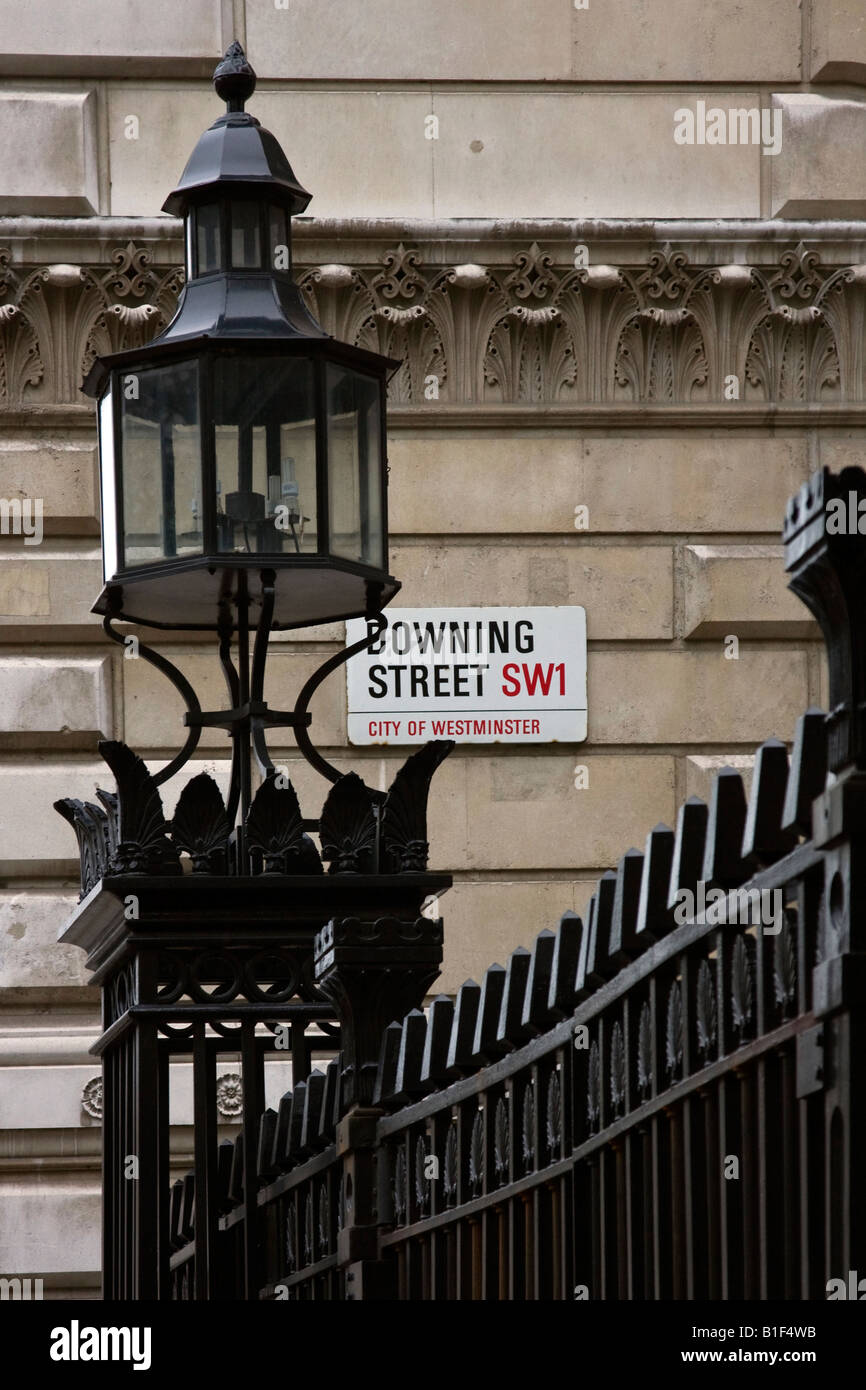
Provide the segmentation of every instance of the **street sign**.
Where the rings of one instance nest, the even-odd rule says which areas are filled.
[[[347,665],[349,742],[356,745],[423,743],[432,738],[449,738],[461,743],[542,743],[583,741],[587,734],[586,664],[586,619],[583,607],[398,609],[387,608],[388,628],[368,650],[351,658]],[[347,621],[347,645],[359,641],[368,630],[365,618]]]

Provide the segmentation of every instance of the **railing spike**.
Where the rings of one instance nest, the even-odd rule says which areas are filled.
[[[290,1165],[289,1148],[289,1140],[292,1106],[292,1092],[288,1091],[280,1098],[277,1115],[277,1121],[274,1132],[272,1145],[271,1162],[276,1169],[282,1171]]]
[[[795,734],[782,815],[782,831],[796,832],[808,838],[812,833],[812,806],[815,799],[825,788],[827,769],[827,738],[826,715],[823,710],[812,707],[799,718]]]
[[[307,1086],[305,1081],[298,1081],[295,1086],[292,1096],[291,1110],[289,1122],[287,1156],[292,1163],[296,1163],[301,1154],[301,1139],[303,1123],[304,1108],[306,1101]]]
[[[395,1090],[402,1034],[402,1024],[393,1021],[385,1030],[382,1037],[376,1083],[373,1098],[374,1105],[379,1106],[392,1099]]]
[[[231,1203],[234,1207],[243,1201],[245,1184],[244,1177],[243,1136],[241,1135],[234,1142],[228,1196]]]
[[[742,847],[743,856],[753,856],[757,862],[763,865],[769,864],[782,857],[793,848],[796,838],[792,831],[783,829],[782,823],[788,776],[788,759],[786,745],[774,737],[763,743],[757,751]]]
[[[422,1010],[414,1009],[403,1018],[394,1097],[395,1101],[405,1104],[410,1100],[423,1094],[427,1088],[421,1080],[421,1071],[426,1041],[427,1027],[427,1019]]]
[[[717,774],[713,782],[708,814],[703,865],[701,877],[706,882],[722,888],[737,887],[748,878],[754,867],[753,861],[743,857],[742,851],[747,812],[745,791],[741,774],[726,765]]]
[[[501,1055],[505,1049],[497,1041],[498,1025],[505,985],[506,971],[500,964],[496,963],[488,968],[483,977],[475,1035],[473,1043],[473,1066],[479,1066]]]
[[[707,803],[696,797],[690,797],[679,808],[672,861],[668,897],[668,907],[673,909],[677,902],[678,894],[684,891],[694,892],[702,874],[708,813]]]
[[[317,1147],[321,1113],[325,1090],[325,1075],[319,1069],[313,1069],[306,1080],[306,1093],[300,1141],[300,1152],[307,1154],[312,1153]]]
[[[320,1116],[319,1133],[319,1144],[327,1144],[333,1139],[335,1120],[335,1112],[338,1090],[340,1065],[339,1058],[335,1058],[328,1063],[325,1072],[325,1086]]]
[[[532,950],[523,1008],[520,1023],[525,1037],[542,1032],[550,1020],[549,997],[556,938],[555,934],[545,928],[536,937]]]
[[[475,1031],[478,1019],[481,996],[481,988],[474,980],[470,979],[462,984],[457,995],[446,1064],[448,1075],[454,1078],[474,1070],[473,1061]]]
[[[637,937],[651,943],[660,939],[670,931],[673,924],[672,914],[668,907],[668,897],[675,841],[674,833],[666,824],[658,823],[648,834],[645,847],[637,919],[635,929]]]
[[[257,1152],[257,1175],[260,1181],[265,1181],[275,1176],[279,1170],[273,1159],[273,1148],[278,1118],[277,1112],[269,1107],[260,1116]]]
[[[638,850],[631,847],[620,860],[617,868],[613,908],[611,919],[608,958],[611,964],[619,968],[640,954],[646,943],[646,939],[641,940],[637,934],[637,923],[644,855]]]
[[[595,989],[616,973],[616,967],[611,964],[608,957],[610,934],[616,888],[616,872],[607,869],[599,880],[588,925],[588,941],[584,982],[585,987]]]
[[[506,973],[506,978],[496,1035],[498,1043],[507,1048],[516,1048],[525,1040],[530,1030],[524,1030],[522,1020],[531,960],[530,952],[523,947],[517,947],[509,957]]]
[[[426,1089],[432,1089],[444,1082],[447,1076],[447,1059],[454,1017],[454,1002],[448,995],[439,995],[432,1002],[429,1009],[427,1030],[421,1068],[421,1081]]]
[[[553,1018],[559,1019],[570,1015],[575,1005],[575,981],[582,939],[584,935],[582,919],[570,910],[563,914],[556,936],[551,965],[548,999],[548,1009]]]

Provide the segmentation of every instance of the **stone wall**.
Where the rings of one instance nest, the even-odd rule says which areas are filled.
[[[687,0],[499,0],[363,0],[213,0],[0,4],[9,52],[0,61],[0,193],[0,499],[43,499],[44,540],[0,534],[0,1275],[42,1275],[50,1292],[93,1293],[99,1274],[99,1095],[88,1047],[98,1032],[98,1009],[76,949],[56,946],[56,932],[76,899],[74,837],[50,806],[58,796],[90,797],[107,776],[94,752],[98,736],[123,738],[159,767],[182,742],[179,700],[149,667],[108,646],[89,608],[101,585],[94,414],[78,387],[93,354],[150,338],[170,316],[182,281],[179,225],[158,212],[199,134],[219,111],[208,77],[228,41],[241,37],[261,81],[250,108],[277,134],[314,202],[296,226],[296,259],[306,294],[330,332],[402,358],[390,407],[392,565],[406,605],[583,603],[588,613],[589,740],[578,746],[460,748],[437,776],[431,803],[432,866],[455,871],[446,901],[445,991],[585,902],[598,875],[728,760],[748,773],[753,746],[771,733],[788,739],[803,708],[826,701],[822,643],[805,609],[785,590],[778,539],[786,499],[817,466],[859,462],[866,418],[866,102],[866,23],[858,0],[723,0],[709,8]],[[400,759],[346,746],[345,681],[335,676],[314,701],[314,737],[331,760],[383,786]],[[754,110],[782,137],[777,155],[756,144],[676,143],[676,112]],[[335,626],[277,639],[269,698],[280,707],[344,637]],[[172,641],[173,654],[208,706],[219,699],[215,658],[205,645]],[[322,799],[318,779],[277,734],[273,743],[311,815]],[[224,737],[209,733],[186,773],[226,770]],[[178,1161],[190,1144],[180,1079],[176,1112]]]

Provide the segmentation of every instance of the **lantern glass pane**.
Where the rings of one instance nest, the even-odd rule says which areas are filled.
[[[119,553],[117,527],[113,399],[112,390],[111,386],[100,401],[98,410],[101,489],[101,519],[104,580],[109,582],[119,569]]]
[[[252,201],[231,201],[231,255],[233,268],[261,268],[262,264],[260,241],[260,204]]]
[[[197,274],[202,275],[221,269],[222,254],[220,216],[220,206],[216,204],[207,204],[199,207],[196,213],[197,239]]]
[[[194,361],[138,370],[120,375],[123,481],[124,565],[128,568],[202,552],[201,505],[201,459],[198,396],[198,365]]]
[[[382,474],[381,411],[381,387],[377,379],[328,363],[326,379],[328,432],[328,463],[330,530],[330,551],[336,556],[383,569],[383,518],[381,500]]]
[[[311,554],[318,550],[315,397],[313,365],[308,358],[266,356],[221,358],[214,363],[214,440],[217,486],[217,546],[221,553]]]

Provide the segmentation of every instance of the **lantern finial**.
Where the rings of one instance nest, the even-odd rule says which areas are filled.
[[[234,41],[227,50],[223,58],[214,71],[213,83],[218,96],[226,102],[228,112],[240,112],[244,110],[244,102],[255,92],[256,82],[256,74],[247,59],[243,47],[238,41]]]

